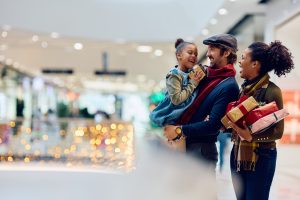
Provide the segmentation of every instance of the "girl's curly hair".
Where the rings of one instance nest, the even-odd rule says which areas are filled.
[[[185,41],[181,38],[179,38],[175,41],[175,45],[176,53],[177,53],[181,51],[182,51],[182,50],[186,45],[191,44],[196,46],[195,43]]]

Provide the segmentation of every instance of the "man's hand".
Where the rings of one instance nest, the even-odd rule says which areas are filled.
[[[243,128],[241,128],[234,123],[230,121],[229,124],[237,133],[240,137],[242,140],[246,140],[246,141],[250,142],[252,141],[252,137],[251,132],[247,126],[245,121],[243,121]]]
[[[178,136],[177,135],[177,134],[175,130],[177,126],[171,125],[166,125],[164,128],[164,135],[167,139],[171,141]]]

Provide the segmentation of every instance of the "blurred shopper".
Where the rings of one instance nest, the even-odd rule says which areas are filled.
[[[150,113],[150,118],[152,122],[161,127],[170,124],[175,124],[184,111],[192,102],[195,98],[197,94],[196,88],[201,80],[204,76],[204,73],[195,72],[195,75],[190,78],[189,73],[197,62],[198,51],[196,45],[193,43],[187,42],[182,39],[177,39],[175,43],[176,53],[176,57],[178,64],[170,70],[166,76],[166,85],[167,91],[164,100],[160,102],[156,108]]]
[[[32,131],[35,132],[40,132],[41,130],[42,122],[44,121],[44,117],[40,108],[38,108],[38,110],[37,108],[33,114],[32,119]]]
[[[230,142],[231,133],[229,132],[220,132],[217,138],[219,143],[219,171],[221,172],[223,171],[225,152],[229,142]]]
[[[110,120],[111,116],[106,112],[102,110],[97,110],[95,114],[94,115],[94,119],[95,123],[98,123],[96,124],[100,123],[105,120]]]
[[[251,132],[244,123],[244,127],[240,128],[235,124],[231,123],[234,130],[233,135],[234,145],[231,154],[231,170],[233,177],[233,183],[236,195],[238,200],[251,200],[255,199],[264,200],[268,200],[269,193],[275,170],[277,153],[275,140],[280,139],[283,133],[284,124],[283,120],[272,127],[261,133],[251,136]],[[288,73],[292,70],[294,66],[291,54],[287,48],[282,45],[280,41],[270,42],[270,45],[260,42],[254,42],[243,52],[241,60],[239,63],[241,69],[240,74],[241,78],[245,79],[240,95],[253,96],[257,102],[269,103],[275,101],[279,109],[283,108],[282,94],[280,88],[270,81],[268,73],[273,70],[275,74],[279,77]],[[240,179],[235,179],[236,175]]]
[[[49,133],[57,134],[59,131],[59,124],[56,113],[52,109],[48,109],[48,110],[46,114],[46,119],[45,124],[47,125],[47,129]]]
[[[220,34],[208,38],[203,41],[204,45],[208,45],[207,56],[210,60],[210,65],[207,69],[207,76],[199,85],[199,91],[194,101],[184,113],[178,122],[179,125],[170,125],[165,127],[164,134],[169,140],[176,140],[182,137],[186,137],[186,150],[188,154],[205,161],[204,163],[208,164],[208,171],[204,173],[212,173],[215,177],[215,170],[218,157],[216,143],[219,130],[221,126],[221,118],[225,113],[227,104],[237,99],[239,91],[235,76],[236,73],[233,65],[236,61],[237,42],[234,36],[227,34]]]

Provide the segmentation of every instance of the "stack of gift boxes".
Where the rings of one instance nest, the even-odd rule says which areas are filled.
[[[279,110],[277,105],[275,101],[269,103],[264,105],[260,105],[252,96],[248,97],[243,95],[238,101],[230,103],[227,108],[226,115],[220,120],[226,129],[231,128],[229,123],[230,121],[236,124],[242,128],[243,126],[243,120],[254,135],[255,134],[262,132],[281,120],[289,114],[286,109]]]

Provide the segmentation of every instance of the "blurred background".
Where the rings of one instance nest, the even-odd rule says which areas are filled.
[[[189,199],[209,199],[209,194],[206,198],[193,187],[180,192],[175,189],[161,190],[174,184],[173,178],[167,178],[163,185],[156,184],[154,177],[147,176],[146,167],[143,163],[161,163],[151,166],[159,173],[163,174],[169,171],[158,157],[153,155],[160,155],[162,160],[171,159],[173,154],[164,149],[160,144],[162,130],[149,122],[149,112],[164,98],[165,74],[176,64],[174,42],[178,37],[198,44],[199,58],[206,65],[206,46],[202,44],[204,38],[220,33],[234,34],[238,41],[238,59],[246,46],[255,41],[269,42],[279,40],[288,47],[294,56],[295,68],[292,73],[281,79],[271,75],[271,80],[281,87],[285,106],[291,114],[285,119],[285,131],[282,139],[278,141],[279,153],[277,170],[270,199],[300,199],[298,188],[300,183],[300,159],[296,157],[300,152],[300,68],[297,67],[300,62],[300,0],[212,0],[208,1],[190,0],[186,1],[174,0],[93,0],[86,1],[74,0],[59,1],[55,0],[0,0],[0,174],[6,178],[0,185],[0,190],[6,199],[24,199],[22,195],[14,192],[16,188],[30,196],[26,199],[46,199],[45,195],[53,190],[40,188],[56,185],[57,179],[66,181],[54,190],[60,195],[86,186],[91,189],[101,191],[107,199],[119,199],[123,195],[109,196],[116,188],[128,193],[123,198],[143,199],[137,191],[122,186],[127,183],[145,189],[151,187],[154,191],[167,196],[160,196],[155,193],[144,199],[185,199],[182,194],[190,194]],[[219,199],[234,199],[229,170],[228,156],[231,146],[228,138],[221,138],[219,144],[224,156],[218,168]],[[91,195],[91,190],[84,189],[80,196],[75,192],[69,199],[98,199],[102,194]],[[184,177],[177,172],[183,169],[175,169],[172,175],[180,180]],[[184,169],[192,166],[176,157]],[[207,181],[198,177],[188,176],[191,181]],[[149,180],[149,185],[138,184],[141,179]],[[107,183],[111,178],[120,184]],[[61,199],[54,195],[47,199]],[[39,183],[40,178],[45,180],[44,184]],[[242,83],[237,73],[237,81]],[[29,179],[33,180],[27,185]]]

